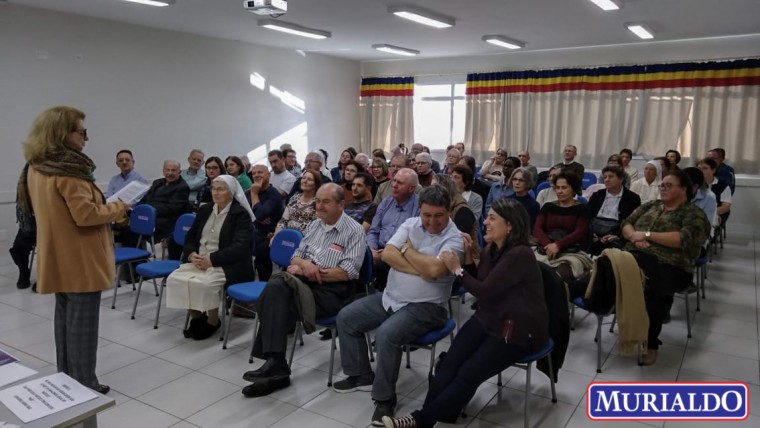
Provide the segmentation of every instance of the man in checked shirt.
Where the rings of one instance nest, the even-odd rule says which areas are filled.
[[[316,194],[316,208],[318,219],[313,221],[307,229],[304,237],[294,254],[287,272],[291,276],[274,274],[268,282],[257,303],[257,313],[259,317],[259,328],[254,345],[253,356],[267,360],[260,368],[245,373],[243,379],[254,383],[243,388],[243,395],[250,397],[263,396],[289,385],[291,372],[285,357],[288,331],[292,329],[297,319],[296,298],[293,287],[285,282],[292,276],[304,283],[311,291],[317,318],[334,315],[351,300],[354,290],[354,282],[358,277],[366,251],[365,233],[361,225],[344,213],[345,202],[342,188],[334,183],[329,183],[320,187]]]

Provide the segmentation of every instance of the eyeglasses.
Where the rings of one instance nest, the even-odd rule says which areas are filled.
[[[73,132],[80,134],[82,137],[87,138],[87,128],[80,130],[74,130]]]
[[[516,177],[512,179],[512,182],[521,182],[525,183],[527,181],[523,178],[520,178]]]
[[[669,190],[674,187],[682,187],[671,183],[663,183],[659,185],[659,190]]]

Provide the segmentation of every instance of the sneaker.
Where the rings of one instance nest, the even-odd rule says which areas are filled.
[[[370,374],[358,376],[350,376],[343,380],[333,383],[333,391],[340,393],[347,393],[355,391],[371,391],[374,380],[374,373],[370,373]]]
[[[371,423],[374,426],[381,427],[385,426],[383,419],[388,418],[393,418],[395,413],[396,401],[394,400],[390,400],[386,401],[376,401],[375,404],[376,405],[375,410],[372,416]]]
[[[412,415],[408,415],[400,418],[394,418],[386,416],[382,417],[383,426],[386,428],[417,428],[416,421]]]

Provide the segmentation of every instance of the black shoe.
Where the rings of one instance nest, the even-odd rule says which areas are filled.
[[[320,340],[326,341],[324,340],[330,340],[332,337],[332,330],[328,328],[319,332],[320,336]]]
[[[290,378],[287,374],[283,376],[277,376],[266,378],[257,379],[251,384],[243,388],[242,392],[244,396],[248,398],[265,396],[275,391],[285,388],[290,385]]]
[[[183,334],[185,338],[193,338],[195,334],[204,323],[205,325],[208,318],[206,313],[204,313],[199,317],[190,319],[189,325],[187,329],[183,330]]]
[[[375,404],[376,405],[375,410],[372,416],[371,423],[374,426],[382,427],[385,426],[383,422],[383,417],[393,418],[394,414],[395,414],[396,400],[390,400],[386,401],[376,401]]]
[[[37,283],[36,281],[32,284],[31,288],[31,292],[33,293],[37,293]]]
[[[375,376],[373,372],[362,376],[350,376],[344,380],[338,381],[333,383],[333,391],[340,393],[347,393],[355,391],[371,391]]]
[[[194,340],[204,340],[210,337],[215,334],[215,332],[219,330],[221,326],[221,320],[218,320],[217,325],[212,325],[207,322],[200,323],[197,328],[193,332],[193,336],[192,336]]]
[[[255,370],[244,372],[243,379],[249,382],[255,382],[258,380],[278,376],[289,376],[292,372],[285,361],[279,361],[273,358],[269,358],[262,366]]]
[[[97,384],[99,385],[95,388],[93,389],[99,393],[104,395],[108,394],[109,391],[110,393],[110,386],[102,384]]]
[[[25,289],[29,288],[31,284],[28,276],[20,276],[18,279],[17,284],[16,284],[18,289]]]

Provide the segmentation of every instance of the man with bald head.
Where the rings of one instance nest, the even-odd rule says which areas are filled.
[[[181,177],[181,165],[179,161],[173,160],[165,160],[163,166],[163,177],[154,181],[146,194],[140,202],[154,207],[156,211],[156,231],[153,237],[157,240],[169,238],[173,231],[177,218],[187,210],[188,201],[190,190],[188,185]],[[169,257],[174,260],[178,260],[181,255],[181,247],[169,243]]]
[[[242,378],[253,383],[244,388],[242,392],[247,397],[263,396],[289,385],[291,371],[285,358],[288,332],[299,318],[299,310],[307,334],[314,330],[314,318],[334,316],[352,299],[355,282],[358,277],[366,250],[363,227],[343,212],[345,205],[343,190],[339,185],[328,183],[321,186],[315,195],[317,218],[307,228],[303,239],[294,254],[286,272],[278,272],[271,277],[257,303],[257,312],[259,319],[259,328],[253,348],[253,356],[267,360],[260,368],[245,373]]]
[[[270,184],[270,173],[265,165],[254,165],[252,169],[253,182],[250,191],[251,206],[255,217],[254,225],[256,241],[256,245],[254,265],[260,281],[266,281],[270,278],[273,268],[269,253],[269,242],[274,233],[275,228],[284,213],[284,206],[281,195],[277,188]]]

